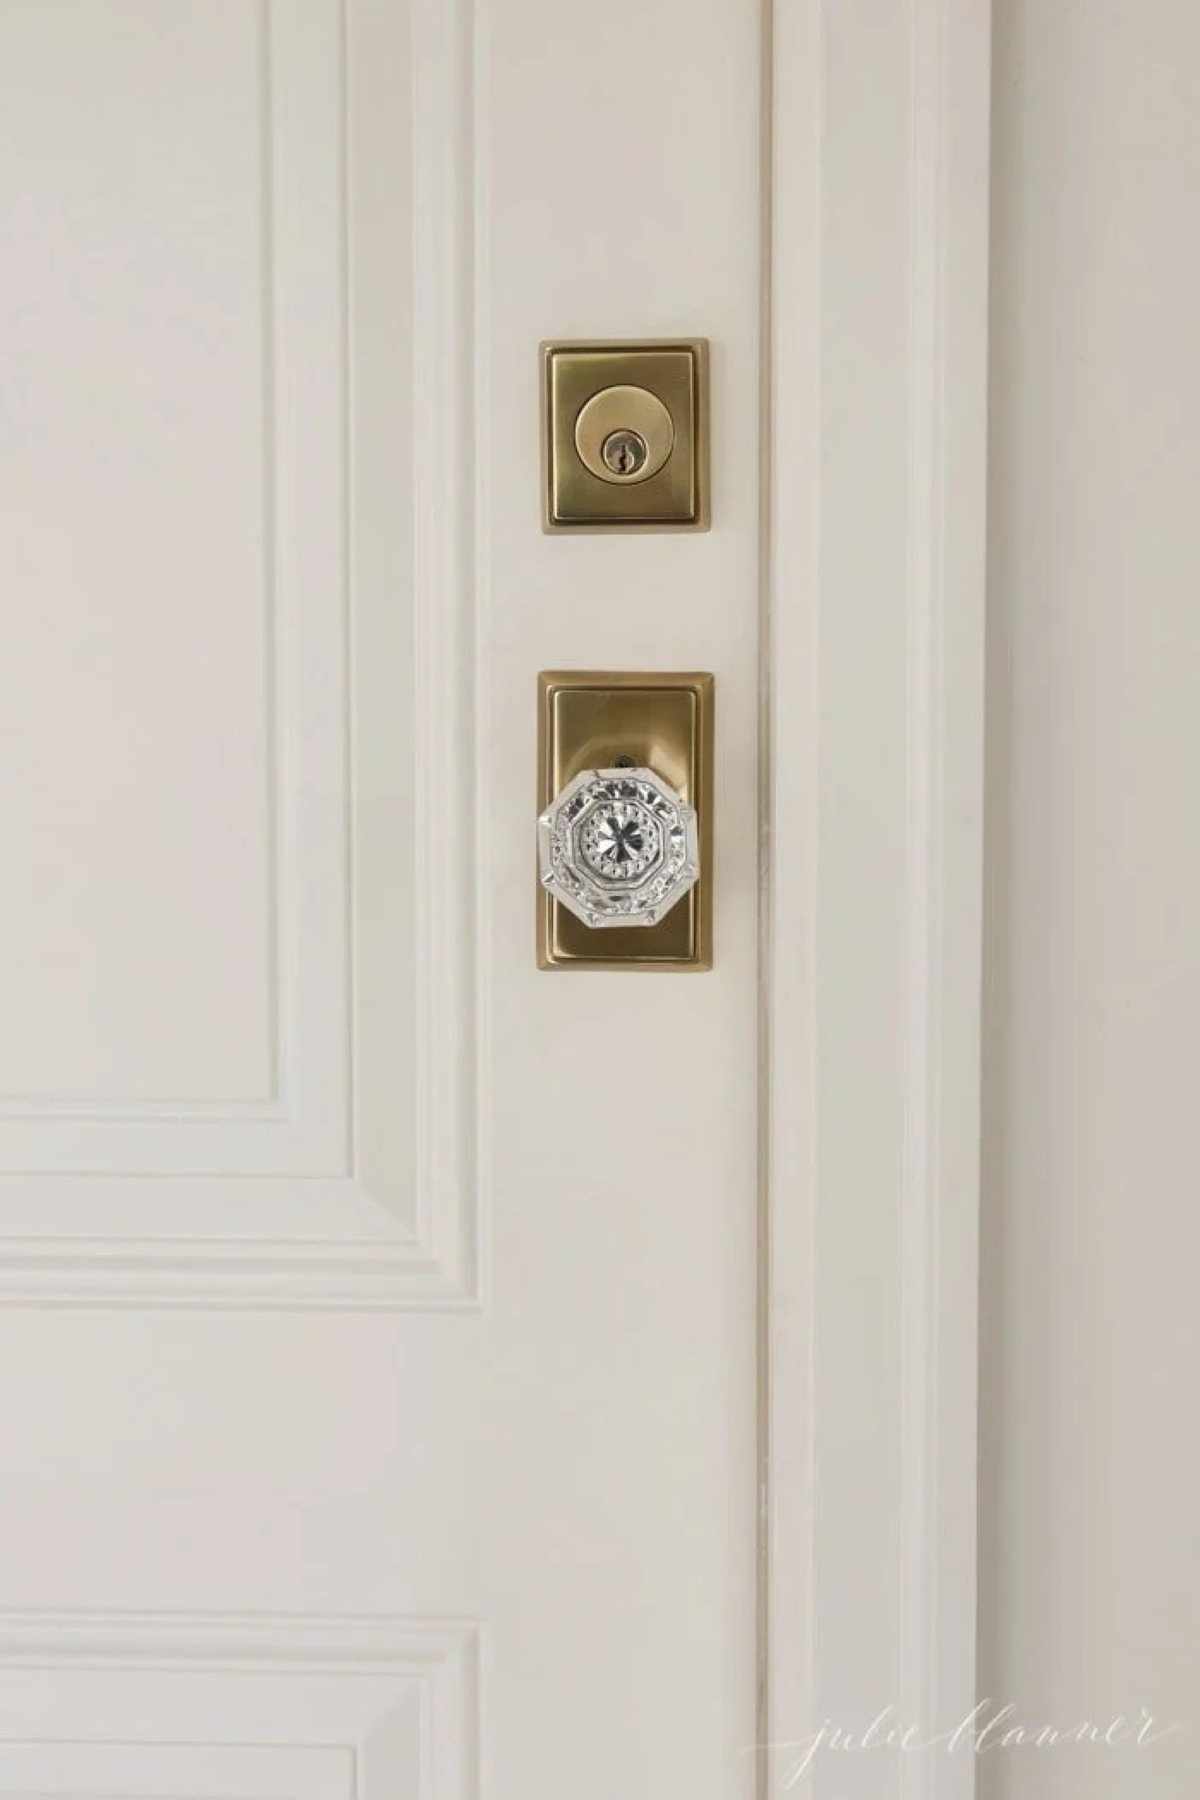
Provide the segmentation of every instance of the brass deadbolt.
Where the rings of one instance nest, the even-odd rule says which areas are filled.
[[[640,483],[658,474],[674,448],[675,432],[670,412],[660,399],[644,387],[617,385],[600,390],[583,405],[575,421],[574,442],[580,459],[588,470],[605,482]]]
[[[608,529],[705,529],[708,523],[707,468],[707,344],[703,339],[625,343],[551,343],[542,345],[543,377],[544,526],[548,531]]]

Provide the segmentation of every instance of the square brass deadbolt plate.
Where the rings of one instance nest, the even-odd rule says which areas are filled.
[[[582,770],[616,767],[619,758],[630,757],[635,766],[652,768],[697,810],[701,877],[688,893],[655,926],[590,928],[546,892],[534,876],[537,893],[537,962],[541,969],[672,971],[698,971],[712,968],[714,679],[706,673],[551,672],[539,674],[538,813]]]
[[[544,528],[548,531],[708,529],[708,360],[705,340],[671,340],[640,343],[547,343],[542,345],[543,389]]]

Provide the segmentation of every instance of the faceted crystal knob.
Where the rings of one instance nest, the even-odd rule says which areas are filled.
[[[538,820],[541,880],[544,887],[590,927],[654,926],[698,880],[699,870],[697,812],[650,768],[612,768],[580,772],[558,795]]]

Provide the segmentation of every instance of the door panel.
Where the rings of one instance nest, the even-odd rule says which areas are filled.
[[[0,1413],[6,1422],[0,1505],[0,1792],[324,1794],[504,1795],[749,1794],[754,1779],[757,1088],[759,13],[749,0],[606,7],[347,0],[201,6],[182,0],[5,0],[0,6],[0,200],[4,222],[3,588],[7,618],[0,824],[16,855],[1,941]],[[548,668],[711,669],[717,688],[715,968],[705,975],[545,974],[535,967],[536,672]],[[683,335],[712,341],[712,532],[552,539],[540,531],[537,345],[542,338]]]
[[[60,290],[52,263],[19,259],[41,340],[23,365],[28,421],[16,414],[5,460],[15,584],[47,597],[7,671],[17,778],[5,786],[9,833],[53,848],[21,865],[6,950],[21,976],[5,1035],[8,1064],[22,1069],[27,1034],[42,1059],[67,1058],[58,1094],[15,1086],[5,1111],[5,1168],[20,1173],[4,1222],[38,1243],[27,1254],[123,1293],[255,1294],[256,1300],[458,1292],[471,1284],[470,877],[461,866],[440,897],[417,888],[447,875],[413,840],[470,840],[469,789],[460,796],[467,684],[459,679],[435,714],[415,697],[432,668],[467,662],[463,598],[440,590],[428,555],[414,560],[407,475],[412,252],[403,231],[411,160],[404,20],[392,7],[353,12],[343,33],[336,4],[270,7],[199,71],[160,55],[161,8],[92,4],[78,10],[121,55],[72,79],[125,121],[119,133],[98,128],[31,181],[11,155],[13,215],[45,207],[74,244],[95,187],[109,210],[79,254],[88,276]],[[3,17],[24,58],[5,58],[12,84],[57,95],[72,11],[10,7]],[[174,161],[137,99],[173,79],[192,96],[208,83]],[[89,517],[94,487],[72,460],[86,450],[107,472],[129,445],[124,497],[104,490],[94,505],[109,535],[105,562],[70,512],[78,488]],[[241,510],[241,564],[215,569],[189,546],[231,538],[219,487],[230,461]],[[129,356],[131,294],[174,328],[155,368]],[[142,444],[143,418],[127,401],[126,363],[146,386],[145,409],[189,449],[185,468]],[[232,1064],[203,1071],[192,1046],[226,1022],[231,1056],[258,1037],[256,1088]],[[158,199],[140,229],[124,170],[153,161]],[[248,58],[243,126],[224,161],[230,78]],[[63,914],[75,961],[57,974],[45,914]],[[69,83],[51,137],[70,145],[76,98]],[[75,564],[43,568],[55,540],[84,541]],[[454,339],[421,343],[421,360],[452,364]],[[458,487],[425,526],[449,536]],[[48,368],[66,395],[55,413],[37,371]],[[13,106],[6,127],[22,155],[30,136]],[[70,1065],[93,1043],[91,1090]],[[93,431],[75,405],[79,389],[102,418]],[[435,1114],[417,1139],[417,1090]],[[189,896],[182,919],[163,880]],[[79,367],[63,369],[58,344],[71,344]],[[32,1004],[45,978],[50,1006]]]

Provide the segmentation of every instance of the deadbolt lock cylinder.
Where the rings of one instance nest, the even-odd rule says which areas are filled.
[[[671,414],[661,400],[647,389],[630,385],[614,385],[597,392],[582,406],[575,423],[574,436],[577,452],[586,469],[603,481],[634,485],[652,478],[664,466],[674,447],[675,432]]]

